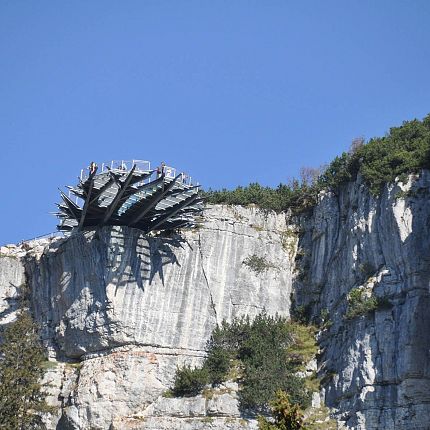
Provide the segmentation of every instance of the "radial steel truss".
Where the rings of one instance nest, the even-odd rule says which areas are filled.
[[[200,185],[193,185],[190,178],[183,173],[177,174],[175,169],[163,165],[155,170],[151,170],[149,162],[133,160],[133,162],[117,162],[103,163],[100,169],[94,166],[87,174],[83,169],[78,185],[74,187],[68,186],[69,193],[61,192],[62,202],[57,204],[59,211],[54,214],[60,219],[58,230],[68,233],[91,227],[110,225],[128,226],[140,229],[145,232],[167,230],[195,226],[196,218],[202,210],[203,204],[198,192]]]

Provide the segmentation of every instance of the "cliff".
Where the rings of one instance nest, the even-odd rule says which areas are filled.
[[[320,372],[326,382],[324,393],[326,404],[337,409],[337,417],[347,428],[362,429],[430,429],[430,315],[429,311],[430,261],[430,171],[424,171],[419,178],[411,177],[405,185],[400,182],[385,187],[379,198],[374,198],[359,178],[342,189],[338,195],[331,193],[321,195],[319,203],[310,217],[301,220],[303,232],[299,245],[298,274],[293,284],[297,303],[315,317],[328,312],[330,320],[329,328],[320,335],[320,346],[322,350],[319,362]],[[379,304],[376,310],[347,319],[348,295],[355,287],[378,299]]]
[[[185,363],[197,366],[205,355],[205,344],[217,322],[239,315],[256,315],[264,308],[270,313],[289,314],[293,266],[287,233],[288,227],[284,216],[272,214],[264,216],[256,209],[218,207],[205,210],[205,221],[201,228],[168,238],[146,237],[138,230],[116,227],[78,234],[67,240],[56,240],[46,245],[42,253],[34,251],[36,244],[29,243],[24,262],[35,315],[42,328],[42,336],[54,364],[47,374],[47,380],[58,389],[52,389],[52,400],[58,398],[61,415],[58,428],[121,428],[207,428],[209,417],[215,428],[243,428],[244,421],[239,415],[234,387],[225,387],[211,399],[201,397],[185,400],[164,398],[162,394],[171,386],[177,366]],[[268,265],[264,273],[257,274],[242,262],[251,255],[263,256]],[[8,258],[1,261],[8,267]],[[10,281],[4,278],[3,286]],[[15,285],[23,282],[20,278]]]
[[[172,384],[176,367],[185,363],[198,365],[205,355],[205,345],[215,324],[241,314],[256,315],[264,308],[270,313],[290,314],[292,293],[296,311],[301,310],[304,317],[323,322],[319,340],[318,370],[323,382],[322,397],[335,414],[340,428],[369,429],[426,429],[430,420],[430,345],[429,326],[430,240],[427,233],[430,226],[429,171],[418,177],[386,187],[380,197],[374,198],[359,178],[336,193],[322,193],[312,214],[293,217],[251,208],[215,206],[206,209],[202,226],[170,237],[146,237],[138,230],[116,227],[84,232],[70,238],[28,243],[18,247],[3,248],[0,263],[1,323],[12,321],[20,285],[28,282],[35,316],[42,328],[42,337],[52,363],[46,375],[50,388],[50,401],[59,407],[59,415],[48,420],[49,427],[63,429],[229,429],[256,428],[256,421],[239,416],[235,384],[229,383],[209,395],[177,400],[162,396]],[[376,309],[347,318],[349,294],[355,288],[379,299]],[[266,261],[265,270],[259,273],[243,262],[255,254]]]

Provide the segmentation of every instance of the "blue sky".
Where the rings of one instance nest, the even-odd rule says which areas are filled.
[[[75,184],[78,172],[92,160],[129,159],[147,159],[156,164],[162,161],[188,172],[207,188],[233,187],[254,182],[274,186],[297,175],[301,166],[319,166],[345,150],[355,136],[377,137],[404,120],[423,117],[430,112],[430,0],[188,1],[32,1],[0,0],[0,153],[2,169],[2,199],[0,215],[0,244],[9,243],[55,231],[56,219],[50,215],[59,199],[58,187]]]

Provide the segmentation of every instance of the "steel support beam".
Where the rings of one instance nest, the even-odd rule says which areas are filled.
[[[84,205],[82,211],[81,218],[80,218],[77,230],[81,231],[83,227],[86,215],[90,202],[92,190],[94,185],[94,177],[96,172],[95,172],[91,174],[90,173],[89,179],[90,181]]]
[[[81,214],[82,209],[78,206],[64,193],[60,190],[61,196],[67,208],[72,216],[77,220],[78,220]],[[60,210],[61,210],[61,206],[59,205]]]
[[[132,169],[131,169],[124,182],[122,183],[118,181],[117,182],[117,186],[118,184],[120,188],[102,220],[101,225],[104,225],[111,217],[113,213],[117,208],[120,202],[120,201],[128,187],[132,179],[134,171],[136,167],[136,165],[134,165]]]
[[[147,205],[144,210],[137,215],[131,222],[130,224],[131,226],[135,225],[152,209],[156,206],[158,202],[162,200],[165,195],[173,188],[177,180],[181,175],[177,175],[167,186],[166,185],[159,194],[157,194],[152,197],[147,201]]]
[[[158,227],[170,218],[174,216],[182,209],[187,206],[191,204],[198,198],[198,194],[196,192],[196,194],[192,196],[178,204],[178,207],[171,212],[166,213],[166,214],[159,217],[148,225],[148,231],[156,229]]]

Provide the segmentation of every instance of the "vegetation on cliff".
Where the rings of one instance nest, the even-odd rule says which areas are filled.
[[[282,390],[288,394],[291,403],[306,407],[310,404],[310,393],[301,377],[297,376],[297,372],[303,369],[304,364],[310,360],[316,353],[315,334],[313,327],[302,327],[279,316],[272,317],[263,312],[251,321],[248,317],[236,318],[230,323],[223,321],[220,326],[216,327],[207,345],[208,354],[202,368],[192,369],[186,366],[177,370],[175,381],[172,393],[177,396],[187,396],[194,395],[201,391],[205,384],[217,385],[223,381],[234,379],[239,383],[239,399],[242,410],[267,411],[269,402],[273,400],[277,390]]]
[[[40,416],[44,412],[53,412],[52,408],[47,405],[40,381],[44,373],[44,365],[46,361],[38,334],[38,330],[28,309],[27,289],[25,285],[21,286],[22,298],[16,320],[5,328],[1,335],[3,342],[0,346],[0,429],[17,429],[21,430],[32,429],[45,429]]]
[[[273,422],[271,422],[264,417],[260,416],[258,420],[260,430],[300,430],[304,429],[304,416],[299,405],[291,403],[288,394],[282,390],[278,390],[276,393],[275,399],[270,402],[270,406]]]
[[[37,329],[29,312],[22,310],[18,317],[3,333],[4,342],[0,347],[0,428],[9,429],[29,429],[44,428],[39,413],[51,411],[45,402],[40,381],[43,375],[43,364],[45,360],[37,333]]]
[[[430,169],[430,114],[421,121],[417,120],[407,121],[399,127],[393,127],[386,136],[372,139],[366,144],[362,141],[355,141],[350,150],[337,157],[327,166],[320,169],[314,169],[308,168],[302,169],[301,180],[293,180],[288,184],[280,184],[277,188],[263,187],[257,183],[253,183],[245,187],[238,187],[233,190],[208,191],[203,194],[207,203],[216,204],[247,205],[254,204],[263,209],[269,210],[282,211],[290,209],[296,213],[302,212],[311,208],[316,204],[318,193],[322,190],[331,190],[335,192],[344,184],[355,179],[359,172],[374,195],[378,195],[383,185],[392,182],[399,176],[402,180],[407,174],[417,173],[422,169]]]

